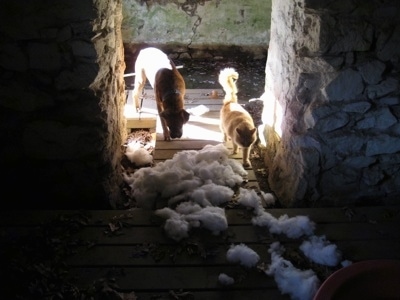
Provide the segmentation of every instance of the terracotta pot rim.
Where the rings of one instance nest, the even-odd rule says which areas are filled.
[[[398,281],[400,278],[400,260],[386,259],[378,259],[374,260],[367,260],[354,263],[348,266],[338,270],[328,277],[323,283],[318,290],[313,300],[332,299],[337,291],[347,283],[354,281],[360,280],[361,276],[368,274],[374,274],[371,272],[375,272],[378,274],[386,274],[386,270],[391,270],[394,274]],[[398,292],[400,295],[400,286],[397,286]]]

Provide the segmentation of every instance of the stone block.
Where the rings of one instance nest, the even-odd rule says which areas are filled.
[[[343,106],[342,110],[349,113],[356,113],[363,114],[368,111],[371,107],[372,104],[370,102],[364,101],[358,101],[360,102],[347,103]]]
[[[379,83],[382,79],[382,75],[386,68],[385,64],[377,60],[376,60],[369,62],[362,65],[357,68],[360,72],[362,77],[366,83],[371,84],[375,84]]]
[[[317,124],[318,130],[322,132],[330,132],[343,127],[347,125],[349,122],[350,118],[348,114],[344,112],[337,112],[324,118],[320,120]]]
[[[395,117],[387,107],[385,107],[378,110],[375,110],[367,113],[363,119],[357,122],[356,127],[356,128],[361,129],[377,129],[382,130],[386,129],[390,127],[398,122],[397,118]]]
[[[324,88],[325,96],[328,101],[348,101],[356,99],[364,90],[364,85],[360,73],[352,69],[349,68],[339,73],[337,77]]]
[[[395,78],[390,77],[376,85],[369,85],[366,89],[366,93],[369,99],[376,99],[387,95],[397,90],[399,86],[399,81]]]
[[[386,154],[392,154],[397,152],[400,151],[400,141],[399,137],[389,136],[391,135],[386,134],[382,134],[378,136],[370,137],[368,141],[367,140],[366,148],[365,152],[367,156],[370,156]]]

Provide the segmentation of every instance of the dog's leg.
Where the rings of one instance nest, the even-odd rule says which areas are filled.
[[[225,143],[228,142],[229,139],[227,134],[224,132],[223,133],[223,140]]]
[[[166,141],[170,141],[171,139],[169,129],[167,125],[166,121],[161,115],[161,114],[163,110],[162,104],[159,102],[161,102],[158,98],[157,101],[157,106],[158,112],[162,127],[163,131],[164,139]]]
[[[247,147],[242,149],[243,151],[243,166],[245,167],[249,167],[250,165],[250,161],[249,156],[250,158],[250,152],[251,148],[249,147]]]
[[[237,154],[238,152],[238,146],[232,139],[233,151],[232,149],[232,154]]]
[[[132,92],[132,96],[137,112],[139,112],[141,108],[141,106],[139,102],[139,98],[140,98],[145,84],[147,79],[146,76],[144,69],[140,68],[141,69],[137,69],[135,76],[134,90]]]

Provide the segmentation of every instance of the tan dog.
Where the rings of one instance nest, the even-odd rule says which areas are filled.
[[[140,111],[139,98],[147,79],[148,79],[155,92],[156,103],[162,126],[165,140],[171,140],[171,138],[179,138],[182,136],[183,126],[189,119],[189,114],[184,108],[185,83],[183,78],[167,55],[157,48],[150,47],[140,51],[135,64],[135,78],[134,89],[132,93],[133,99],[137,110]]]
[[[223,102],[223,106],[220,111],[220,126],[221,130],[224,135],[224,141],[226,142],[229,137],[232,141],[233,147],[233,154],[236,154],[239,146],[243,149],[243,166],[247,167],[250,166],[250,152],[252,145],[257,141],[257,134],[254,122],[251,116],[237,101],[237,90],[236,81],[238,78],[238,73],[232,68],[224,68],[219,75],[219,81],[225,92],[225,97]]]

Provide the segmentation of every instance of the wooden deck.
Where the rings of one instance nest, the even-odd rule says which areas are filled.
[[[303,239],[290,239],[283,235],[271,234],[267,228],[252,225],[250,211],[243,207],[228,204],[225,208],[229,229],[216,236],[206,230],[198,229],[191,231],[189,238],[176,242],[166,236],[163,227],[164,221],[155,216],[154,212],[140,209],[99,211],[0,211],[0,249],[2,266],[0,273],[5,288],[1,294],[8,300],[12,292],[22,292],[27,289],[44,291],[43,286],[49,285],[53,277],[59,280],[51,286],[74,287],[88,293],[102,293],[103,299],[116,299],[115,292],[128,298],[128,293],[134,293],[138,299],[205,299],[209,300],[236,299],[290,299],[289,295],[282,295],[273,277],[267,275],[261,270],[272,261],[268,250],[272,242],[279,241],[288,251],[288,259],[297,263],[300,269],[313,269],[322,281],[337,268],[321,267],[302,258],[298,249]],[[267,209],[275,218],[285,215],[290,217],[307,216],[316,224],[315,235],[324,235],[342,251],[343,258],[354,262],[372,259],[400,259],[400,205],[387,207],[309,208]],[[194,116],[186,127],[182,139],[170,142],[163,141],[161,132],[155,127],[157,139],[154,157],[157,162],[170,158],[179,150],[200,149],[207,144],[221,143],[218,125],[218,100],[212,99],[204,92],[195,99],[189,98],[188,106],[213,105],[209,112],[200,116]],[[226,254],[231,244],[246,244],[260,255],[259,267],[247,268],[227,261]],[[217,281],[220,273],[228,274],[236,280],[232,286],[223,286]],[[145,103],[143,113],[156,124],[156,113],[151,111],[151,104]],[[247,187],[257,188],[257,181],[250,167]],[[131,121],[139,117],[132,114]],[[241,159],[239,154],[235,159]]]
[[[188,239],[177,243],[166,237],[162,227],[162,221],[156,218],[152,212],[135,209],[127,211],[38,211],[0,212],[0,220],[2,263],[2,270],[8,270],[7,263],[15,265],[14,259],[27,260],[26,266],[40,254],[32,251],[52,253],[52,246],[60,252],[54,258],[48,257],[43,258],[43,268],[57,260],[63,259],[71,283],[84,290],[96,285],[107,283],[121,293],[134,292],[139,299],[289,299],[288,295],[282,295],[278,289],[274,279],[256,268],[248,269],[226,261],[226,253],[230,245],[244,243],[257,252],[260,256],[262,263],[268,264],[271,260],[268,248],[272,242],[279,241],[286,247],[295,249],[300,245],[300,240],[292,240],[282,236],[272,235],[264,228],[256,227],[251,224],[249,211],[238,208],[225,208],[229,224],[228,230],[219,236],[214,236],[201,230],[193,232]],[[286,214],[290,217],[304,215],[316,223],[316,235],[324,235],[343,252],[344,258],[354,262],[372,259],[400,259],[400,207],[362,207],[349,210],[338,208],[288,209],[275,209],[267,210],[276,217]],[[226,287],[218,283],[219,273],[227,273],[237,281],[234,285]],[[24,249],[28,257],[22,259],[18,256]],[[325,276],[330,272],[330,268],[324,268]]]

